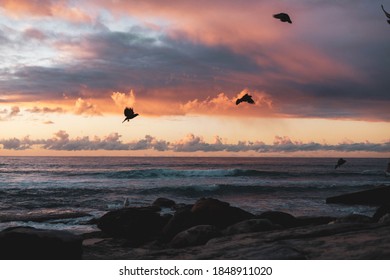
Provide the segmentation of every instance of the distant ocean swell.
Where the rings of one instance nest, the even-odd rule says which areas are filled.
[[[269,177],[276,178],[299,177],[309,177],[334,176],[354,176],[358,175],[365,176],[372,176],[385,175],[384,170],[369,170],[350,172],[340,172],[331,169],[328,171],[314,172],[290,171],[286,172],[280,171],[267,171],[247,169],[208,169],[210,170],[200,169],[181,170],[173,169],[135,169],[133,170],[110,171],[112,170],[92,171],[58,170],[14,170],[0,171],[0,173],[8,173],[28,175],[33,174],[38,174],[41,176],[53,176],[76,177],[97,177],[114,179],[116,178],[121,179],[166,178],[188,178],[197,177],[201,178],[214,177]]]

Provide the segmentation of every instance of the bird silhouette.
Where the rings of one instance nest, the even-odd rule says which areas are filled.
[[[286,13],[277,13],[279,14],[274,14],[273,17],[278,19],[283,22],[290,22],[288,23],[292,24],[292,22],[289,15]]]
[[[347,163],[345,162],[347,161],[342,158],[340,158],[335,166],[335,170],[336,169],[345,163]]]
[[[250,95],[246,93],[243,97],[237,99],[236,101],[236,105],[240,104],[242,102],[246,102],[251,104],[255,104],[254,100],[253,100],[251,95],[250,97]]]
[[[384,5],[381,5],[382,9],[384,12],[387,18],[389,18],[389,20],[386,21],[390,24],[390,15],[387,11],[386,13],[386,11],[383,6]]]
[[[134,112],[133,108],[126,107],[124,110],[124,114],[126,117],[122,123],[126,121],[126,120],[129,121],[129,120],[134,118],[139,115],[138,113],[134,113]]]

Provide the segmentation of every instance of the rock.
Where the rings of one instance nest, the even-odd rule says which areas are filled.
[[[300,225],[298,219],[291,215],[287,213],[278,211],[268,211],[259,215],[258,218],[264,219],[268,219],[270,221],[274,224],[278,224],[286,228],[290,228],[295,227]]]
[[[271,222],[267,219],[249,219],[235,224],[228,227],[223,231],[224,234],[229,235],[256,232],[269,231],[283,228],[279,225],[276,225]]]
[[[297,217],[297,219],[299,226],[308,226],[328,224],[336,220],[338,218],[334,217],[327,216],[311,217],[303,216],[301,217]]]
[[[175,201],[172,200],[167,198],[160,198],[162,197],[158,198],[151,204],[154,206],[169,208],[173,208],[176,204]]]
[[[364,215],[356,214],[351,214],[344,217],[337,218],[334,222],[335,223],[372,223],[373,221],[374,220],[370,217]]]
[[[228,226],[244,220],[250,219],[254,217],[254,215],[239,208],[230,206],[228,202],[223,202],[219,200],[211,198],[202,198],[195,203],[191,209],[191,213],[192,213],[195,220],[195,224],[204,224],[213,225],[217,227],[222,229]]]
[[[27,260],[74,260],[82,258],[82,238],[69,232],[56,230],[46,230],[29,227],[12,227],[4,230],[0,232],[0,259],[14,260],[18,260],[22,259]]]
[[[390,200],[390,187],[382,187],[373,189],[357,192],[341,195],[332,197],[326,199],[326,203],[332,203],[351,204],[374,205],[381,205],[388,204]]]
[[[379,207],[376,211],[373,216],[373,218],[375,221],[379,221],[381,217],[389,213],[390,213],[390,204],[388,203],[386,204],[385,204]]]
[[[218,228],[214,226],[210,225],[199,225],[190,228],[177,234],[170,243],[171,246],[175,248],[180,248],[192,246],[202,245],[206,243],[211,239],[220,236],[220,232]]]
[[[97,227],[110,236],[124,238],[128,240],[130,244],[137,245],[154,239],[161,234],[161,231],[166,221],[158,212],[159,208],[153,207],[129,207],[108,212],[97,220]]]
[[[164,238],[167,242],[168,241],[178,233],[184,230],[196,225],[191,211],[192,205],[189,205],[189,206],[178,209],[173,216],[167,223],[163,229],[163,232]]]
[[[83,212],[78,211],[66,210],[61,211],[55,210],[57,211],[41,213],[43,212],[34,212],[26,214],[20,215],[22,214],[8,215],[0,215],[0,222],[17,221],[26,221],[39,222],[43,222],[51,220],[70,219],[75,218],[91,216],[90,214]]]

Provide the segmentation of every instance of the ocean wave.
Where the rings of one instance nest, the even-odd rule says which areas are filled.
[[[157,178],[190,178],[197,177],[201,178],[218,177],[246,177],[279,176],[284,176],[288,174],[284,172],[263,171],[246,169],[193,169],[189,170],[187,169],[183,170],[173,169],[136,169],[134,170],[111,171],[99,172],[94,172],[72,173],[67,174],[67,176],[100,176],[110,178],[117,178],[121,179],[126,178],[130,179]]]

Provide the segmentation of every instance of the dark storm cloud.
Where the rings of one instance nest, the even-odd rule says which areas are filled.
[[[25,46],[23,50],[32,49],[34,42],[39,41],[57,52],[63,59],[53,59],[51,66],[18,63],[0,69],[0,102],[10,101],[17,94],[23,101],[52,100],[62,99],[64,94],[71,98],[83,97],[88,93],[90,98],[107,98],[112,91],[128,92],[132,88],[141,98],[158,99],[173,99],[184,104],[194,99],[203,100],[223,92],[231,95],[245,88],[266,92],[274,102],[276,115],[296,117],[306,117],[390,120],[390,104],[388,70],[390,63],[388,26],[378,3],[360,0],[332,1],[287,1],[276,4],[263,1],[248,1],[245,6],[231,0],[225,0],[222,5],[220,1],[184,1],[178,5],[168,6],[158,1],[134,2],[117,0],[115,6],[109,1],[91,1],[79,7],[74,2],[69,11],[67,1],[51,2],[48,9],[22,0],[19,8],[7,7],[12,12],[25,13],[52,19],[86,19],[84,29],[77,25],[72,25],[76,30],[65,32],[54,30],[47,26],[45,30],[33,26],[20,31],[9,32],[12,28],[0,25],[0,41],[2,50]],[[166,20],[169,24],[157,28],[134,25],[126,31],[112,31],[100,17],[93,23],[85,7],[103,9],[108,14],[118,18],[127,17]],[[292,14],[294,19],[292,26],[278,25],[269,12],[282,6]]]
[[[49,67],[29,66],[21,66],[7,73],[3,73],[3,81],[0,86],[0,91],[8,93],[18,93],[24,95],[27,100],[54,99],[59,99],[65,91],[68,96],[78,97],[85,90],[95,91],[96,96],[100,93],[106,95],[108,90],[127,90],[131,87],[138,88],[158,88],[181,86],[200,88],[200,87],[209,88],[215,77],[224,77],[222,71],[227,72],[241,71],[246,72],[252,71],[258,67],[247,57],[236,54],[225,47],[208,47],[197,44],[179,42],[163,37],[151,37],[144,34],[129,32],[114,32],[107,31],[89,35],[83,38],[66,38],[55,43],[58,49],[75,48],[77,60],[70,63]]]

